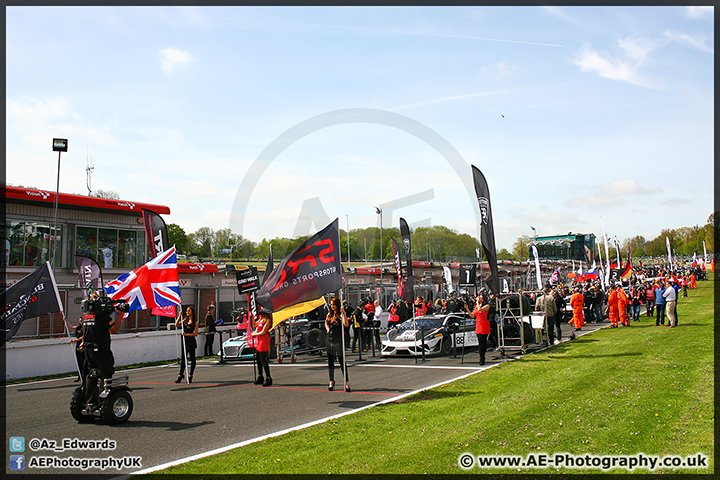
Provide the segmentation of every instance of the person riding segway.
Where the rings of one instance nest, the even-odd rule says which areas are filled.
[[[126,422],[132,412],[133,405],[127,384],[127,376],[112,378],[115,372],[110,335],[118,333],[121,325],[121,317],[111,318],[111,312],[123,313],[128,311],[128,304],[123,301],[118,301],[92,294],[89,300],[82,301],[82,324],[83,328],[82,345],[87,363],[87,374],[82,386],[75,390],[71,404],[71,414],[79,422],[87,421],[95,417],[103,417],[110,425]],[[97,387],[101,382],[102,391]]]

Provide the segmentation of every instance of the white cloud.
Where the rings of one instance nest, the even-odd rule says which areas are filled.
[[[701,51],[709,53],[714,53],[714,48],[705,44],[706,38],[705,36],[694,36],[689,34],[674,32],[669,30],[665,32],[664,31],[664,35],[672,40],[682,43],[686,43],[695,48]]]
[[[192,55],[187,51],[180,50],[175,48],[166,48],[159,51],[161,66],[163,70],[166,74],[171,75],[178,69],[187,70],[194,59]]]
[[[635,179],[614,180],[608,184],[588,187],[579,187],[584,189],[590,193],[583,197],[576,197],[563,202],[563,205],[567,207],[605,207],[623,202],[623,197],[635,195],[649,195],[662,192],[662,189],[648,189],[641,187]]]
[[[519,64],[515,63],[509,63],[505,61],[501,61],[494,64],[485,66],[480,69],[479,75],[482,77],[488,77],[494,80],[502,80],[514,77],[526,69]]]
[[[714,6],[687,6],[686,9],[686,17],[693,19],[713,18],[714,14]]]
[[[639,74],[640,67],[645,63],[650,52],[659,46],[657,42],[651,40],[634,37],[619,38],[618,44],[624,54],[618,56],[604,55],[596,51],[589,45],[585,45],[579,55],[573,63],[579,66],[583,72],[596,73],[602,77],[614,80],[624,81],[641,86],[650,86]]]

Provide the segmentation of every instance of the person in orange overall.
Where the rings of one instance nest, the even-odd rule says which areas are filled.
[[[692,289],[697,289],[696,278],[696,276],[693,272],[690,276],[689,284],[689,288]]]
[[[629,326],[629,322],[627,318],[627,307],[629,300],[622,286],[618,286],[616,289],[617,295],[617,307],[619,319],[620,324],[624,326]]]
[[[618,296],[617,289],[615,285],[611,285],[607,300],[608,316],[611,323],[610,328],[618,328]]]
[[[570,304],[573,310],[573,314],[572,319],[568,322],[575,326],[575,331],[580,330],[584,322],[583,309],[584,297],[581,292],[579,288],[576,288],[575,291],[570,300]]]

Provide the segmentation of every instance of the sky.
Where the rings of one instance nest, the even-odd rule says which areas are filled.
[[[469,165],[476,165],[488,181],[497,248],[511,249],[517,236],[591,233],[624,239],[640,235],[651,241],[664,229],[705,224],[714,207],[714,7],[547,7],[6,7],[6,183],[55,191],[58,172],[52,138],[68,138],[69,149],[61,156],[60,192],[87,194],[87,165],[92,162],[91,190],[113,190],[124,200],[169,206],[171,213],[163,218],[190,233],[202,227],[229,228],[251,241],[312,234],[337,217],[343,230],[379,226],[381,208],[383,228],[398,227],[401,216],[413,227],[441,225],[478,238],[480,217]]]

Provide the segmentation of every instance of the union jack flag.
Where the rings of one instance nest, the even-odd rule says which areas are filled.
[[[553,285],[559,280],[559,274],[560,268],[558,267],[553,273],[550,278],[549,281],[550,284]]]
[[[179,289],[179,282],[175,246],[163,252],[146,264],[111,281],[106,283],[104,287],[109,297],[113,299],[124,299],[130,306],[130,311],[146,309],[157,307],[164,307],[182,304]]]

